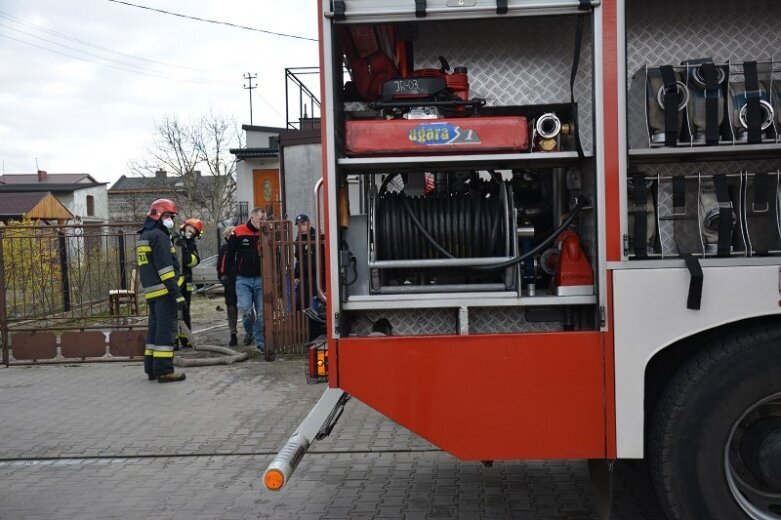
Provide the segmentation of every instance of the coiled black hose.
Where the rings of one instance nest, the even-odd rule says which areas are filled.
[[[385,193],[378,196],[376,217],[377,255],[378,260],[429,259],[440,258],[468,258],[498,256],[505,256],[510,253],[506,250],[507,241],[501,240],[508,232],[502,199],[494,197],[488,198],[465,194],[436,195],[408,197],[402,193]]]

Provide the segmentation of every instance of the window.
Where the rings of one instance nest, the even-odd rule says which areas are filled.
[[[94,216],[95,210],[94,200],[94,196],[90,195],[86,195],[87,216]]]

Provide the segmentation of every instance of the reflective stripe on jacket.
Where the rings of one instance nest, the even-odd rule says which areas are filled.
[[[137,247],[137,259],[140,281],[146,299],[153,299],[172,293],[176,298],[180,297],[181,289],[185,279],[180,275],[176,254],[168,233],[159,223],[145,223],[145,227],[141,232]]]

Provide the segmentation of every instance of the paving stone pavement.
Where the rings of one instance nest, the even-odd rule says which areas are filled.
[[[324,390],[324,385],[306,385],[301,358],[266,363],[258,360],[232,365],[188,369],[186,382],[164,385],[147,381],[140,363],[118,363],[0,368],[0,519],[407,519],[450,519],[597,520],[586,463],[582,461],[499,462],[490,467],[459,461],[353,399],[331,437],[314,445],[282,492],[266,492],[261,482],[262,471]],[[618,464],[613,520],[663,520],[641,464]]]

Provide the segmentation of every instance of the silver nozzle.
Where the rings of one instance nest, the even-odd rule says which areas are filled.
[[[561,131],[562,126],[559,117],[554,113],[545,113],[538,118],[535,125],[536,132],[542,139],[551,139],[557,137]]]

